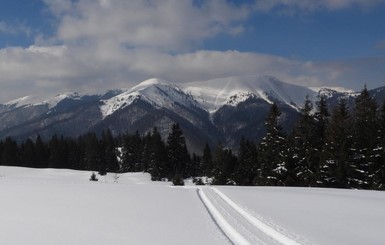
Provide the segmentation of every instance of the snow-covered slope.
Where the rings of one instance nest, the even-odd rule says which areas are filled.
[[[72,93],[68,92],[68,93],[59,94],[51,98],[47,99],[43,99],[39,97],[31,95],[20,98],[10,101],[5,104],[6,105],[13,108],[38,105],[47,105],[49,109],[50,109],[56,106],[59,102],[64,100],[65,99],[80,99],[81,97],[82,96],[75,92]]]
[[[271,104],[272,100],[279,101],[291,106],[296,109],[302,106],[304,99],[307,95],[313,100],[317,94],[316,92],[307,88],[282,82],[275,78],[268,76],[241,76],[239,77],[234,77],[222,78],[206,81],[191,82],[184,85],[185,90],[193,95],[204,107],[211,112],[215,111],[225,104],[232,105],[234,106],[252,96],[260,98]]]
[[[385,225],[385,192],[312,188],[208,186],[196,186],[174,187],[168,182],[151,182],[149,174],[137,173],[115,174],[108,173],[106,177],[98,176],[99,182],[88,181],[92,172],[86,171],[43,169],[34,169],[0,166],[0,243],[18,245],[24,244],[39,245],[58,244],[125,244],[139,245],[154,244],[219,244],[326,244],[331,245],[350,244],[385,244],[385,237],[383,233]]]
[[[144,81],[132,88],[123,93],[104,101],[100,108],[104,117],[112,114],[116,111],[124,108],[128,106],[135,101],[140,99],[148,102],[154,106],[158,108],[171,108],[176,103],[183,106],[188,107],[193,107],[191,106],[199,107],[199,104],[195,101],[193,97],[187,94],[180,88],[164,80],[156,78],[152,78]]]

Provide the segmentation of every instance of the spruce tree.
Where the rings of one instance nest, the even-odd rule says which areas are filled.
[[[150,141],[148,142],[150,158],[149,159],[149,164],[150,166],[149,171],[153,180],[160,180],[167,177],[167,172],[170,171],[166,168],[167,156],[166,147],[164,142],[161,137],[156,127],[154,127],[151,136]]]
[[[7,166],[18,166],[19,162],[19,152],[17,142],[12,139],[13,138],[7,137],[4,142],[3,147],[2,160],[1,158],[2,165]]]
[[[178,174],[184,177],[187,177],[185,171],[186,165],[190,164],[190,159],[182,129],[180,128],[179,124],[173,124],[171,130],[170,134],[168,136],[167,141],[168,163],[169,167],[171,168],[171,172],[169,174],[169,180],[173,177]]]
[[[293,131],[292,145],[293,149],[288,150],[291,152],[290,161],[294,162],[296,166],[295,167],[297,173],[299,184],[303,186],[318,186],[320,177],[319,168],[319,163],[315,159],[316,153],[314,149],[314,143],[315,139],[314,135],[315,127],[315,120],[311,113],[313,109],[313,105],[308,96],[305,99],[304,105],[301,110],[299,118],[296,126]]]
[[[238,157],[238,163],[234,175],[235,180],[238,185],[252,185],[256,184],[259,166],[258,163],[258,159],[257,148],[254,142],[249,141],[242,137],[240,143]]]
[[[47,168],[48,166],[48,151],[46,143],[43,142],[40,136],[41,135],[38,135],[35,142],[35,153],[36,163],[36,167],[43,168]]]
[[[213,159],[213,166],[214,166],[213,170],[214,184],[221,185],[233,185],[236,183],[235,180],[234,171],[237,167],[237,159],[235,155],[233,153],[231,149],[225,148],[220,144],[218,144],[215,151]]]
[[[37,167],[35,152],[35,146],[34,142],[30,139],[28,139],[20,145],[20,155],[21,159],[20,162],[22,166],[29,167]]]
[[[106,171],[112,172],[116,172],[118,171],[120,167],[117,159],[116,148],[114,140],[112,133],[110,129],[105,130],[107,131],[103,131],[102,136],[102,140],[103,144],[102,144],[104,156],[103,159],[105,161],[104,165],[106,166]]]
[[[377,118],[377,105],[375,100],[369,93],[366,87],[366,85],[359,95],[355,98],[353,133],[353,147],[351,148],[352,160],[351,158],[352,166],[355,170],[354,174],[353,174],[351,183],[353,188],[365,188],[363,189],[373,188],[373,177],[377,161],[379,161],[377,152],[374,151],[379,148],[377,135],[378,131]]]
[[[345,99],[341,99],[338,105],[333,110],[329,126],[326,133],[325,152],[326,150],[325,158],[325,162],[327,166],[327,171],[324,177],[324,186],[330,187],[345,188],[350,187],[350,177],[354,169],[351,168],[350,162],[349,149],[351,149],[352,141],[352,120],[347,103]]]
[[[281,125],[279,121],[281,113],[277,105],[274,103],[271,107],[268,115],[265,121],[266,135],[262,140],[259,146],[259,157],[260,171],[258,179],[258,185],[284,185],[284,182],[287,170],[286,167],[286,161],[287,159],[285,145],[286,136]]]
[[[381,157],[379,157],[377,162],[376,163],[375,172],[374,179],[375,177],[374,183],[375,181],[375,188],[381,190],[385,190],[385,99],[382,104],[378,121],[378,128],[379,126],[378,133],[378,137],[379,145],[377,149],[377,153]]]
[[[122,167],[121,171],[124,172],[132,172],[141,171],[142,162],[142,140],[137,130],[136,133],[132,135],[128,134],[124,135],[123,138],[123,148]]]
[[[210,147],[209,147],[208,143],[206,143],[203,151],[203,155],[201,161],[200,170],[201,168],[201,175],[206,175],[204,176],[210,177],[212,176],[213,168],[213,161]]]
[[[103,163],[101,161],[101,155],[100,157],[101,148],[98,140],[95,134],[96,133],[89,133],[85,135],[84,140],[85,147],[84,156],[84,161],[86,170],[97,171],[105,171],[105,167]]]
[[[329,113],[325,95],[321,95],[316,103],[317,107],[314,116],[315,120],[314,125],[313,139],[314,137],[313,146],[314,155],[312,161],[319,163],[319,179],[317,185],[323,186],[326,185],[328,172],[328,165],[326,161],[327,157],[326,149],[325,148],[327,129],[329,125],[330,115]]]

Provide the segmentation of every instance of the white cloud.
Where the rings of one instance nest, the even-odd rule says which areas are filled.
[[[57,6],[57,2],[46,2],[54,9],[59,9],[60,24],[57,37],[65,42],[96,42],[101,43],[113,41],[117,45],[123,45],[129,47],[156,48],[168,51],[179,51],[190,50],[198,46],[204,39],[213,37],[220,33],[236,34],[242,31],[242,25],[238,22],[247,19],[251,9],[244,6],[236,7],[223,0],[204,1],[201,5],[194,4],[193,0],[149,0],[145,1],[139,0],[117,0],[113,1],[101,0],[82,0],[72,5],[71,11],[65,11],[66,7]]]
[[[10,24],[6,22],[2,21],[0,21],[0,33],[10,34],[13,35],[17,35],[21,34],[26,35],[30,35],[31,33],[31,29],[26,26],[27,25],[19,24]]]
[[[323,9],[332,10],[338,10],[348,8],[354,6],[358,6],[365,9],[381,4],[385,3],[385,0],[257,0],[255,6],[257,10],[266,11],[270,11],[279,8],[281,12],[291,12],[296,10],[301,11],[308,11],[325,10]]]
[[[215,37],[219,34],[234,35],[243,31],[243,25],[250,14],[252,7],[244,5],[236,7],[224,0],[199,1],[191,0],[76,0],[44,0],[51,12],[56,16],[58,25],[56,35],[48,38],[38,37],[36,44],[27,48],[13,47],[0,49],[0,102],[5,102],[15,98],[31,94],[44,95],[70,91],[94,92],[115,88],[124,88],[151,77],[159,77],[176,82],[183,82],[249,74],[268,74],[288,82],[310,86],[337,85],[356,88],[353,84],[360,86],[366,81],[369,87],[379,86],[385,74],[382,68],[385,63],[384,58],[378,58],[321,62],[313,62],[255,53],[232,51],[216,51],[200,50],[200,43],[208,38]],[[319,5],[317,1],[273,0],[271,4],[266,6],[266,11],[280,3],[310,10]],[[341,6],[350,6],[355,3],[363,5],[360,1],[346,0],[340,1],[322,0],[322,6],[335,9]],[[257,4],[268,3],[258,0]]]

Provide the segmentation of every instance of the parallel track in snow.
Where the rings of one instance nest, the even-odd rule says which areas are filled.
[[[288,237],[267,225],[249,213],[216,188],[198,188],[198,194],[201,200],[210,214],[212,218],[217,225],[233,244],[241,245],[256,244],[276,244],[299,245],[300,243]]]

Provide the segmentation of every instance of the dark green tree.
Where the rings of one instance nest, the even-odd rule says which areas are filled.
[[[338,105],[333,109],[329,127],[326,134],[325,151],[326,152],[325,163],[327,167],[327,171],[324,177],[324,186],[328,187],[347,188],[350,186],[350,176],[354,170],[350,165],[349,149],[351,149],[352,141],[352,119],[350,115],[346,100],[341,98]]]
[[[134,172],[141,171],[142,167],[142,139],[139,134],[137,130],[136,133],[132,135],[128,134],[124,135],[123,138],[123,149],[122,166],[121,171],[124,172]]]
[[[47,144],[43,142],[40,136],[41,135],[38,135],[35,142],[34,149],[35,151],[36,167],[43,168],[47,168],[48,166],[49,153],[48,149]]]
[[[67,162],[68,152],[68,148],[66,142],[62,135],[60,138],[56,135],[53,135],[51,139],[48,144],[49,154],[49,167],[52,168],[66,168],[68,167]]]
[[[270,111],[265,121],[266,135],[262,140],[259,146],[259,158],[260,170],[257,182],[258,185],[284,185],[287,170],[286,167],[287,156],[286,149],[286,135],[279,121],[281,113],[277,105],[274,103],[271,107]]]
[[[314,115],[315,120],[314,124],[313,147],[314,154],[313,161],[319,163],[319,179],[317,185],[323,186],[326,185],[327,180],[328,176],[328,165],[326,161],[327,157],[327,153],[325,147],[327,130],[329,125],[330,115],[326,101],[326,95],[321,95],[316,103],[316,111]]]
[[[36,164],[35,146],[34,142],[30,139],[28,139],[20,145],[20,158],[21,158],[20,162],[22,166],[29,167],[36,167],[37,163]]]
[[[295,163],[298,180],[300,185],[305,186],[318,186],[320,177],[319,174],[319,162],[315,161],[316,151],[315,153],[314,147],[315,135],[314,137],[315,124],[315,120],[311,113],[313,109],[313,105],[308,96],[305,99],[304,105],[300,111],[300,115],[296,126],[293,131],[292,144],[293,149],[289,150],[291,154],[290,159]]]
[[[12,139],[9,137],[7,137],[4,142],[3,145],[2,160],[1,158],[2,165],[7,166],[18,166],[19,164],[19,152],[17,142]]]
[[[184,176],[182,177],[187,177],[185,171],[186,165],[190,164],[190,159],[182,129],[180,128],[179,124],[173,124],[171,130],[170,134],[168,136],[167,141],[168,163],[171,169],[171,172],[169,176],[169,180],[177,174]]]
[[[376,152],[380,155],[379,159],[377,159],[375,168],[374,183],[374,188],[377,189],[381,190],[385,190],[385,99],[383,103],[384,104],[382,104],[379,117],[379,121],[378,126],[379,124],[378,137],[379,147],[378,147]]]
[[[105,161],[104,166],[106,166],[106,171],[110,172],[114,172],[116,173],[119,169],[120,168],[117,157],[116,148],[114,140],[112,133],[110,129],[106,129],[108,130],[102,132],[102,144],[104,156],[102,160]]]
[[[101,148],[98,140],[95,133],[89,133],[84,136],[84,162],[86,170],[97,171],[104,171],[105,167],[101,161],[101,156],[100,151],[101,153]]]
[[[167,168],[167,153],[165,144],[161,137],[161,136],[156,127],[154,127],[150,138],[148,143],[149,155],[149,167],[150,165],[149,171],[153,180],[160,180],[167,177],[167,173],[171,170]]]
[[[234,176],[234,172],[237,167],[237,158],[233,153],[231,149],[225,148],[220,144],[218,144],[215,151],[213,159],[213,164],[214,168],[213,170],[214,184],[221,185],[232,185],[236,184]]]
[[[201,175],[205,175],[206,176],[211,177],[213,172],[213,162],[211,150],[208,144],[209,143],[206,143],[203,151],[203,155],[201,161],[200,170],[201,168]]]
[[[356,98],[354,110],[353,130],[353,145],[351,149],[351,153],[352,159],[351,158],[352,168],[356,170],[351,177],[351,186],[354,188],[362,188],[364,189],[373,188],[374,182],[373,175],[374,175],[376,164],[379,160],[376,150],[379,149],[377,133],[378,133],[377,104],[375,100],[369,93],[366,86]]]
[[[238,163],[234,173],[234,179],[238,185],[247,185],[247,186],[256,184],[259,166],[258,161],[258,157],[257,148],[254,142],[249,141],[242,137],[240,143],[238,157]]]

